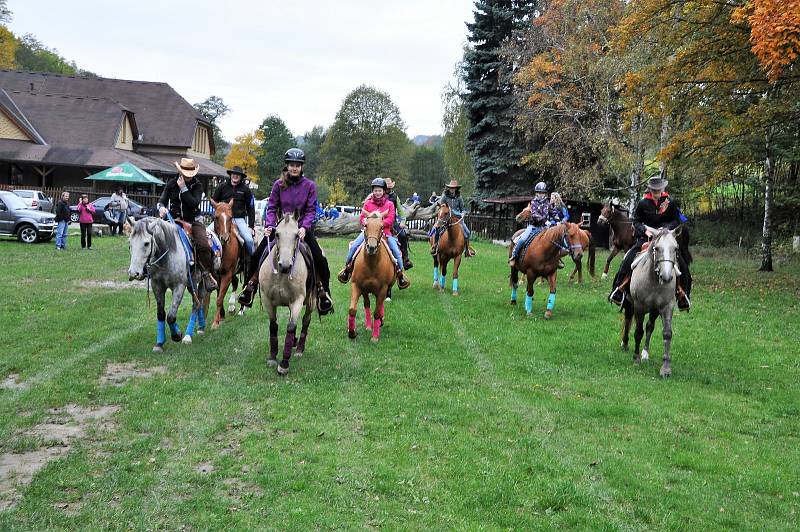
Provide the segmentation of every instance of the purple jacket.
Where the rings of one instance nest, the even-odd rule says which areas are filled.
[[[277,217],[278,211],[285,213],[293,213],[296,209],[299,213],[299,225],[309,231],[312,227],[315,214],[315,204],[317,200],[316,188],[314,182],[302,176],[297,183],[291,184],[284,189],[280,187],[280,180],[276,181],[273,186],[269,198],[264,225],[273,228],[277,225]]]

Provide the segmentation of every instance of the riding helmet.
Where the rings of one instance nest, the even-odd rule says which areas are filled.
[[[545,182],[539,181],[535,186],[534,192],[538,193],[546,193],[547,191],[547,186]]]
[[[379,177],[374,179],[373,179],[371,183],[371,188],[377,187],[381,187],[385,192],[387,189],[387,184],[385,180],[385,179]]]
[[[296,148],[291,148],[286,151],[284,158],[285,163],[294,162],[304,164],[305,162],[305,155],[302,149]]]

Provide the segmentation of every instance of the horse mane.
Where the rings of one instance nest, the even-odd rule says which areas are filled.
[[[172,251],[174,251],[177,247],[176,241],[174,237],[177,230],[174,224],[170,224],[158,218],[153,217],[149,217],[140,221],[134,225],[131,237],[144,237],[145,233],[153,236],[157,248]]]

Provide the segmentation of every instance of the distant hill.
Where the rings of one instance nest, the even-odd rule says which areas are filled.
[[[436,147],[442,143],[442,137],[439,135],[418,135],[413,137],[412,141],[416,146]]]

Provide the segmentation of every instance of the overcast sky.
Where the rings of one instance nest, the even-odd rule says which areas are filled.
[[[220,122],[226,139],[256,128],[267,114],[278,114],[297,136],[317,125],[330,126],[345,95],[363,82],[388,92],[401,111],[409,136],[441,133],[441,89],[450,78],[467,36],[465,22],[472,20],[472,0],[329,0],[228,0],[209,2],[202,0],[144,0],[121,2],[102,0],[8,0],[14,16],[9,28],[17,35],[29,33],[83,68],[105,77],[167,82],[192,104],[213,94],[222,97],[233,111]]]

